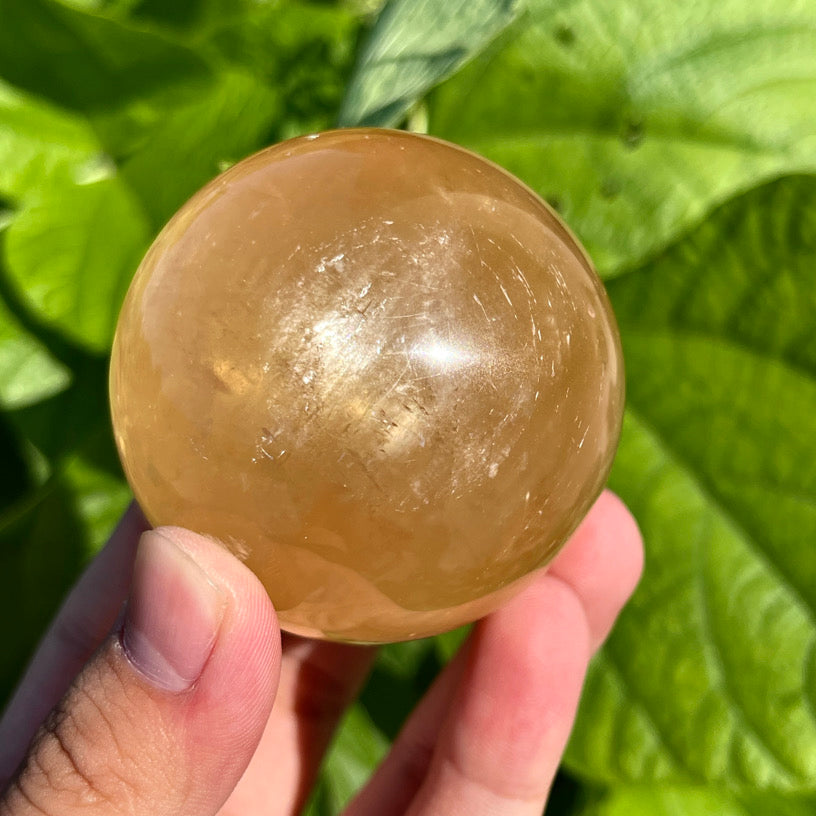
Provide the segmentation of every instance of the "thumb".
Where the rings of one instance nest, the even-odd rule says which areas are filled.
[[[143,534],[137,552],[130,595],[121,634],[110,638],[82,670],[32,742],[27,756],[0,801],[0,816],[74,816],[111,816],[125,812],[137,816],[202,816],[216,814],[243,773],[261,737],[275,695],[280,663],[280,636],[271,602],[255,576],[228,552],[210,540],[178,528],[161,528]]]

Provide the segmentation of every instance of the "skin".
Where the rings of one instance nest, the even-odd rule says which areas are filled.
[[[211,541],[178,527],[149,531],[136,508],[127,513],[111,540],[74,588],[39,648],[0,725],[0,816],[108,816],[125,813],[135,816],[254,816],[297,813],[308,795],[336,723],[361,686],[374,657],[372,649],[281,636],[269,598],[248,568]],[[588,661],[603,641],[640,577],[643,555],[641,539],[631,515],[614,495],[605,491],[558,558],[519,595],[481,622],[406,722],[388,757],[346,811],[349,816],[424,814],[523,816],[541,813],[572,726]],[[141,630],[155,632],[167,654],[177,654],[184,676],[157,674],[139,647]]]

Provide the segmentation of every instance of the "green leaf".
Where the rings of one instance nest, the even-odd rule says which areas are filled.
[[[467,625],[442,634],[435,638],[435,644],[437,653],[442,663],[447,663],[460,649],[469,634],[471,630],[471,626]]]
[[[124,23],[66,6],[54,0],[0,0],[0,76],[16,86],[47,98],[63,106],[86,111],[102,108],[116,108],[158,92],[164,94],[175,85],[187,86],[207,76],[207,64],[192,51],[157,34],[130,27]]]
[[[170,3],[160,0],[137,0],[131,3],[134,8],[134,13],[136,17],[172,27],[188,27],[198,21],[207,3],[206,0],[174,0]]]
[[[427,638],[419,640],[386,645],[380,649],[376,663],[360,699],[367,713],[380,731],[389,738],[393,739],[414,707],[419,701],[441,668],[441,663],[437,655],[435,639]]]
[[[132,8],[132,14],[135,19],[146,21],[172,29],[181,30],[194,36],[210,26],[217,26],[225,19],[247,19],[256,14],[264,14],[284,7],[290,0],[273,0],[273,2],[258,2],[258,0],[174,0],[173,4],[159,0],[126,0]]]
[[[193,193],[227,166],[259,148],[279,109],[279,99],[276,93],[250,74],[229,70],[219,75],[214,83],[193,102],[169,113],[149,134],[136,152],[122,164],[122,175],[139,197],[145,212],[149,215],[154,230],[158,230]]]
[[[31,653],[37,640],[56,610],[61,599],[70,586],[83,561],[81,530],[71,506],[70,491],[57,480],[53,480],[39,494],[0,515],[0,614],[5,621],[15,621],[15,626],[5,626],[3,634],[3,648],[0,652],[0,708],[11,692]]]
[[[816,796],[811,795],[798,797],[788,796],[781,796],[771,792],[757,791],[750,791],[736,796],[747,816],[811,816],[816,810]]]
[[[62,468],[61,477],[70,486],[72,497],[72,506],[82,527],[81,540],[86,557],[91,557],[105,544],[133,497],[130,489],[121,471],[108,428],[104,427],[89,436],[80,450],[67,458]]]
[[[108,424],[106,392],[106,362],[88,358],[83,365],[77,357],[74,383],[66,390],[37,404],[0,414],[0,451],[4,462],[3,477],[0,481],[0,617],[15,624],[5,628],[0,656],[0,709],[40,636],[82,568],[107,539],[131,497],[123,477]]]
[[[368,779],[384,757],[388,748],[388,741],[378,730],[362,706],[354,704],[345,715],[325,762],[321,775],[321,809],[317,812],[338,814]]]
[[[34,646],[89,557],[108,537],[116,520],[129,502],[129,492],[124,482],[97,470],[88,462],[77,456],[37,491],[0,515],[0,614],[6,620],[15,620],[15,626],[4,629],[4,647],[0,654],[0,709],[12,690],[27,661]]]
[[[816,800],[811,798],[782,797],[778,795],[753,793],[739,796],[714,788],[681,786],[644,786],[615,788],[597,802],[581,812],[581,816],[811,816]]]
[[[284,4],[254,5],[239,14],[240,6],[197,34],[199,47],[219,66],[210,83],[187,102],[163,109],[158,105],[151,115],[153,123],[146,121],[143,107],[136,108],[133,128],[123,127],[131,118],[113,122],[114,135],[105,139],[120,145],[123,175],[140,197],[155,229],[159,229],[192,193],[226,167],[274,141],[309,131],[331,126],[341,99],[343,75],[350,68],[358,20],[344,9],[289,2]],[[127,130],[141,134],[127,143]]]
[[[16,216],[8,230],[5,247],[6,264],[11,281],[26,304],[42,321],[92,350],[105,351],[109,347],[122,299],[147,245],[150,232],[144,215],[128,189],[116,175],[85,184],[54,185],[43,188],[38,197],[32,196]]]
[[[60,110],[25,94],[0,81],[0,195],[17,198],[38,187],[54,175],[63,175],[70,178],[74,174],[81,174],[84,167],[93,161],[99,152],[98,143],[89,125],[79,117]]]
[[[606,276],[634,266],[677,238],[723,201],[777,175],[816,168],[816,107],[809,102],[816,93],[816,4],[787,0],[757,4],[741,1],[654,4],[651,0],[621,0],[615,3],[580,0],[561,5],[550,0],[529,0],[528,10],[498,43],[436,91],[430,103],[430,132],[471,147],[517,174],[560,210]]]
[[[47,466],[37,473],[30,448],[27,448],[24,440],[19,439],[12,424],[4,414],[0,412],[0,456],[3,462],[3,467],[0,471],[0,516],[4,515],[9,509],[13,508],[33,490],[44,482],[47,475]]]
[[[813,333],[813,270],[816,265],[816,178],[788,180],[761,188],[725,207],[687,239],[655,261],[610,283],[609,290],[620,322],[627,364],[628,414],[611,484],[633,508],[648,545],[644,580],[591,673],[569,755],[570,766],[584,777],[602,781],[710,781],[731,787],[816,791],[816,386],[816,350]]]
[[[203,40],[218,56],[266,83],[280,97],[276,112],[279,119],[270,133],[270,140],[280,140],[304,133],[328,129],[334,125],[344,92],[346,79],[352,69],[361,18],[345,6],[289,1],[273,4],[255,4],[244,12],[221,15]]]
[[[72,379],[70,370],[53,357],[38,339],[26,331],[4,302],[0,301],[0,409],[18,408],[48,397],[64,389]]]
[[[129,11],[132,7],[138,3],[138,0],[57,0],[63,5],[81,10],[87,12],[92,12],[109,16],[115,16]]]
[[[436,84],[448,77],[479,52],[514,19],[519,5],[518,0],[390,0],[382,10],[363,50],[355,72],[350,81],[339,119],[341,125],[392,126],[398,123],[411,106]]]
[[[389,644],[382,646],[377,654],[376,670],[397,678],[413,680],[420,671],[422,666],[434,649],[435,641],[428,638]]]

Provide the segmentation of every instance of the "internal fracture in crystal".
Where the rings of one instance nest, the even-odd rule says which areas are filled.
[[[532,191],[498,167],[460,148],[428,137],[393,131],[346,130],[283,142],[234,166],[195,195],[162,231],[137,272],[121,314],[112,357],[111,400],[116,439],[133,492],[152,523],[182,525],[216,538],[248,564],[265,584],[284,628],[298,634],[344,640],[374,642],[420,637],[454,627],[490,612],[554,556],[600,492],[609,470],[620,430],[623,394],[622,360],[617,330],[604,290],[583,250],[556,215]]]

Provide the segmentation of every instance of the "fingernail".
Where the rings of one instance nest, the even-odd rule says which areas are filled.
[[[125,652],[133,665],[154,686],[173,692],[180,692],[191,688],[199,677],[212,651],[225,608],[226,596],[187,552],[159,531],[149,531],[142,535],[135,560],[131,593],[127,606],[121,640]]]

